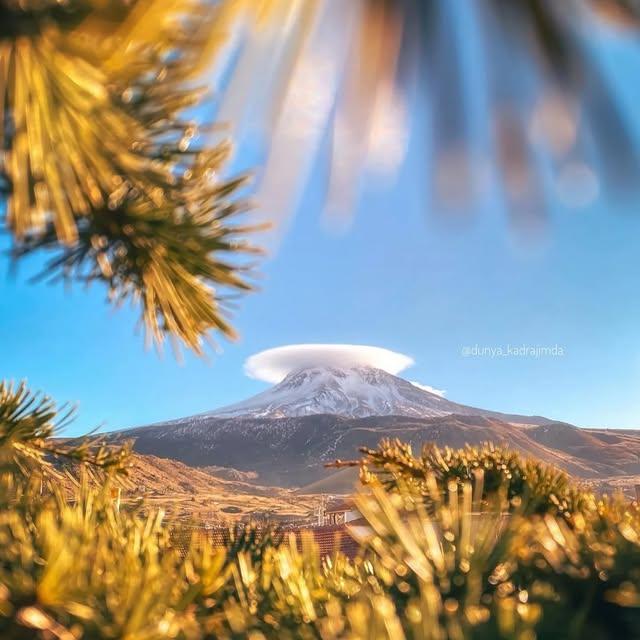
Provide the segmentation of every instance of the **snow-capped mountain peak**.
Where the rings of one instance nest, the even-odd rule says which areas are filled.
[[[433,417],[459,412],[460,406],[414,385],[403,379],[376,368],[368,366],[330,367],[323,366],[300,369],[289,373],[282,381],[271,388],[245,401],[215,411],[207,415],[223,417],[243,416],[258,417],[293,417],[317,414],[332,414],[355,418],[376,415],[400,415],[418,417]]]

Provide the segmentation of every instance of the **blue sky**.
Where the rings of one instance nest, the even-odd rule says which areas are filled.
[[[27,381],[33,389],[41,389],[59,400],[79,403],[79,417],[71,431],[78,434],[99,425],[111,430],[197,413],[243,399],[267,386],[243,375],[243,361],[256,351],[287,344],[316,342],[378,345],[412,356],[416,363],[403,376],[446,391],[448,399],[500,411],[543,415],[583,426],[640,427],[640,298],[638,294],[640,217],[637,207],[617,202],[605,192],[589,207],[572,211],[554,204],[544,235],[527,243],[512,232],[500,194],[494,190],[470,206],[466,221],[448,224],[428,196],[427,178],[432,168],[420,145],[421,105],[413,105],[414,135],[405,166],[396,184],[384,189],[367,180],[352,228],[342,235],[327,231],[321,221],[322,174],[312,181],[276,253],[262,265],[261,291],[242,299],[234,319],[242,338],[205,362],[188,354],[180,365],[168,350],[162,358],[144,349],[142,335],[133,333],[138,311],[113,310],[104,303],[104,292],[98,285],[87,291],[75,285],[70,293],[62,285],[28,284],[26,278],[37,270],[38,260],[23,264],[16,278],[5,276],[9,265],[3,260],[0,281],[0,378]],[[464,357],[463,347],[561,346],[563,356]],[[640,90],[616,80],[626,107],[638,102]],[[255,155],[241,148],[237,166],[251,164]],[[631,121],[637,135],[639,122]]]
[[[316,197],[311,191],[275,256],[265,263],[261,291],[244,299],[235,317],[242,338],[206,363],[188,355],[181,366],[168,351],[163,358],[144,350],[141,336],[133,333],[136,314],[128,309],[113,311],[104,302],[101,288],[64,290],[63,286],[29,285],[24,281],[35,265],[24,264],[17,278],[0,279],[0,360],[3,378],[23,380],[61,400],[80,403],[80,416],[73,428],[76,433],[103,423],[109,430],[196,413],[242,399],[266,386],[243,375],[244,358],[262,349],[291,343],[322,342],[380,345],[409,355],[417,361],[405,377],[446,390],[449,399],[497,410],[540,414],[586,426],[640,427],[640,359],[637,237],[640,231],[638,216],[624,215],[600,205],[582,212],[558,212],[544,240],[523,250],[502,224],[480,210],[465,226],[450,227],[429,213],[416,193],[417,176],[409,170],[394,191],[366,194],[352,230],[341,236],[322,229]],[[562,346],[564,357],[463,357],[461,348],[475,346]]]

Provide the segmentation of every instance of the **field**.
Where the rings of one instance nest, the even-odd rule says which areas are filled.
[[[320,503],[320,494],[300,495],[293,490],[262,486],[239,481],[221,479],[206,471],[191,467],[174,460],[143,455],[133,454],[128,475],[122,482],[123,488],[122,497],[125,503],[134,504],[142,499],[149,509],[161,508],[172,518],[208,523],[222,524],[251,519],[267,519],[273,521],[306,519]]]

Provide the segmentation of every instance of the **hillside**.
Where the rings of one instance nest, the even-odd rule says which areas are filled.
[[[242,472],[256,472],[256,484],[294,488],[305,486],[332,475],[323,465],[338,459],[350,459],[358,456],[358,448],[362,446],[374,447],[383,437],[398,437],[417,447],[428,441],[443,446],[459,447],[488,441],[509,446],[528,455],[556,465],[577,477],[592,478],[640,474],[640,434],[633,431],[585,430],[563,423],[524,427],[484,416],[449,415],[431,418],[412,418],[401,416],[377,416],[355,419],[332,415],[313,415],[303,417],[281,418],[203,418],[195,424],[165,424],[130,430],[111,435],[111,441],[133,439],[135,451],[143,454],[175,459],[195,467],[215,465],[234,468]]]
[[[170,458],[211,473],[218,483],[226,481],[234,484],[218,486],[221,492],[229,488],[245,491],[247,486],[257,485],[256,492],[264,492],[264,486],[316,490],[328,492],[351,489],[353,474],[336,475],[326,465],[336,460],[358,458],[360,447],[375,447],[382,438],[398,438],[418,449],[426,442],[456,448],[488,441],[515,449],[527,455],[555,465],[580,478],[595,480],[640,474],[640,433],[636,431],[585,429],[539,416],[529,416],[477,408],[451,401],[386,371],[369,366],[310,366],[291,371],[274,386],[244,401],[212,411],[152,425],[109,434],[109,440],[116,442],[132,439],[136,453],[163,458]]]
[[[164,508],[170,517],[189,518],[200,521],[215,522],[230,521],[263,516],[272,519],[302,519],[315,507],[316,499],[311,495],[302,499],[289,490],[228,480],[213,476],[210,472],[188,466],[178,461],[157,456],[134,453],[130,471],[124,482],[123,500],[135,501],[142,497],[148,505]]]

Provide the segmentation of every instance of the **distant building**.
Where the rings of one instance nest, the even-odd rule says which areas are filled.
[[[344,524],[355,521],[362,517],[351,500],[345,499],[335,499],[328,502],[325,507],[322,519],[322,524],[327,525],[337,525]]]
[[[349,527],[344,524],[338,524],[314,525],[306,524],[280,530],[284,535],[284,542],[288,544],[293,543],[299,550],[304,548],[304,540],[312,540],[317,547],[320,557],[324,558],[340,552],[350,558],[354,558],[358,554],[360,547],[350,533]],[[232,531],[229,527],[221,526],[206,527],[185,528],[173,532],[171,540],[172,546],[183,555],[188,554],[193,536],[206,538],[215,550],[228,547],[232,541]]]
[[[359,545],[351,535],[348,527],[343,524],[326,524],[328,525],[305,528],[299,528],[296,532],[296,543],[300,549],[302,545],[302,537],[306,535],[311,535],[318,549],[320,556],[324,558],[339,552],[352,559],[357,555],[360,549]]]

